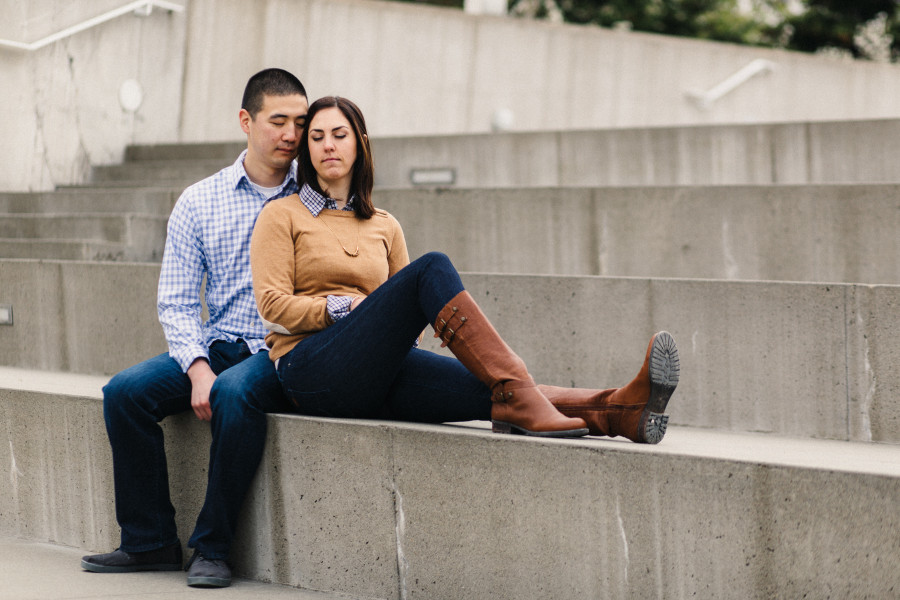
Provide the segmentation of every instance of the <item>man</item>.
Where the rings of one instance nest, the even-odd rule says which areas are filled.
[[[170,351],[116,374],[104,388],[104,416],[113,456],[116,514],[121,530],[121,546],[114,552],[83,557],[82,568],[96,572],[123,572],[182,569],[182,552],[170,499],[162,430],[157,423],[167,416],[192,409],[198,418],[210,422],[212,436],[206,497],[188,546],[196,550],[188,565],[187,584],[199,587],[230,586],[231,572],[227,561],[239,511],[262,456],[266,430],[266,412],[289,410],[264,342],[265,330],[256,309],[250,272],[249,241],[257,215],[268,201],[298,192],[295,159],[309,104],[302,82],[285,70],[267,69],[249,78],[239,114],[240,127],[247,135],[247,147],[233,165],[185,190],[170,216],[158,292],[158,311]],[[200,285],[205,275],[209,319],[201,324]]]

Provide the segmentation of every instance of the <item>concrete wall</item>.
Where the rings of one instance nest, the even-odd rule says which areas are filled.
[[[810,55],[570,25],[558,25],[501,17],[468,15],[460,11],[365,0],[271,0],[254,2],[255,12],[238,0],[192,0],[182,136],[186,142],[235,139],[234,123],[212,115],[230,116],[248,74],[260,67],[278,63],[296,72],[308,85],[312,97],[335,93],[359,101],[373,134],[489,132],[496,111],[506,109],[512,112],[514,130],[560,129],[708,123],[895,117],[900,113],[893,100],[900,88],[900,71],[895,66],[866,63],[841,63]],[[686,95],[689,90],[709,90],[757,57],[774,61],[775,71],[751,80],[708,111],[700,110]],[[336,30],[352,32],[353,44],[333,44]]]
[[[4,140],[0,155],[0,190],[36,190],[85,180],[91,165],[121,161],[125,144],[137,141],[159,141],[175,139],[182,100],[186,22],[186,16],[157,11],[148,17],[124,16],[31,53],[0,47],[0,102],[8,116],[0,122],[0,139]],[[5,27],[4,39],[32,42],[125,3],[54,0],[40,3],[5,0],[0,7],[11,9],[2,13],[22,20],[21,27]],[[119,103],[120,86],[131,78],[143,86],[143,103],[137,112],[127,112]]]
[[[900,585],[897,498],[898,471],[890,448],[831,442],[790,442],[770,438],[672,431],[660,446],[650,447],[605,440],[531,440],[466,428],[272,415],[263,463],[247,500],[233,554],[237,575],[319,590],[342,592],[356,598],[539,599],[603,598],[622,599],[703,597],[741,600],[780,597],[888,598]],[[0,422],[5,424],[0,463],[11,466],[11,488],[0,488],[0,534],[79,547],[87,553],[109,550],[117,544],[109,454],[99,397],[0,389]],[[188,537],[203,496],[209,427],[186,414],[165,421],[172,493],[182,540]]]
[[[671,331],[680,346],[682,378],[671,407],[672,423],[734,431],[776,432],[787,435],[842,440],[900,442],[900,374],[896,369],[900,351],[894,342],[900,319],[894,307],[900,302],[900,286],[624,278],[491,275],[466,273],[463,281],[508,342],[523,357],[537,381],[555,385],[604,388],[625,385],[638,371],[651,335],[662,328]],[[108,375],[166,350],[154,308],[158,266],[0,260],[0,304],[13,304],[14,326],[0,326],[0,364],[14,367]],[[433,338],[427,336],[425,347],[438,350]]]
[[[490,131],[495,112],[506,109],[513,115],[512,130],[580,129],[709,123],[900,117],[894,98],[900,95],[900,71],[893,65],[836,62],[821,57],[693,40],[466,14],[461,11],[364,0],[183,0],[187,13],[156,11],[146,19],[128,15],[31,53],[0,48],[0,104],[19,117],[0,123],[4,144],[1,156],[0,190],[46,189],[83,180],[89,164],[117,163],[127,142],[235,140],[242,137],[235,117],[246,78],[263,67],[280,65],[297,73],[308,86],[311,97],[337,93],[355,99],[365,111],[373,136]],[[0,31],[9,39],[30,42],[100,13],[114,2],[63,1],[32,3],[3,0],[0,5],[11,18]],[[711,88],[757,57],[773,61],[776,70],[753,79],[708,110],[701,110],[686,97],[689,90]],[[135,114],[122,110],[116,96],[126,79],[134,79],[144,87],[144,102]],[[354,39],[352,44],[334,43],[338,31]]]

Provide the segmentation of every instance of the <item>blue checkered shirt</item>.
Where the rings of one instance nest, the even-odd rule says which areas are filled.
[[[290,171],[275,194],[267,199],[253,187],[243,166],[246,149],[232,165],[186,189],[177,202],[168,221],[166,241],[158,289],[158,312],[172,358],[176,360],[185,372],[196,358],[209,358],[208,348],[216,340],[231,342],[243,339],[254,354],[265,347],[264,337],[267,332],[258,314],[253,291],[249,255],[250,237],[259,212],[268,201],[298,192],[296,164],[292,164]],[[204,275],[207,279],[205,289],[209,320],[201,322],[200,288]]]
[[[304,184],[301,189],[299,195],[302,202],[308,209],[314,217],[318,217],[323,209],[337,210],[337,206],[334,199],[323,196],[311,188],[308,184]],[[350,308],[353,298],[348,296],[327,295],[326,300],[326,308],[333,321],[337,321],[350,313]],[[341,210],[346,211],[350,211],[354,210],[353,203],[356,196],[352,196]]]

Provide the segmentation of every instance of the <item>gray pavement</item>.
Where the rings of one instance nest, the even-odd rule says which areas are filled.
[[[339,594],[318,592],[236,578],[230,588],[214,589],[189,588],[186,584],[184,572],[133,573],[127,574],[100,574],[83,571],[80,567],[80,559],[84,552],[79,549],[0,537],[0,600],[74,600],[139,598],[143,600],[175,600],[213,596],[217,599],[238,599],[245,600],[290,598],[294,600],[346,600],[353,597]]]

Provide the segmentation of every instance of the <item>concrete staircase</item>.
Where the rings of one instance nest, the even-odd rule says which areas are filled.
[[[465,272],[464,282],[540,382],[609,388],[633,377],[652,331],[668,329],[680,344],[683,378],[670,406],[671,429],[659,446],[640,446],[616,439],[532,440],[491,434],[482,422],[439,426],[272,415],[265,460],[247,505],[235,561],[239,573],[250,578],[365,598],[654,598],[894,597],[900,589],[900,414],[897,331],[900,272],[896,237],[900,191],[885,162],[860,158],[869,144],[896,144],[895,121],[517,134],[374,140],[379,179],[375,201],[402,221],[413,256],[434,249],[446,251]],[[10,443],[0,445],[0,462],[10,466],[11,492],[0,496],[0,534],[104,551],[117,545],[109,455],[103,426],[100,388],[110,374],[166,349],[154,308],[165,217],[182,187],[233,161],[240,143],[130,148],[124,165],[97,168],[91,185],[46,194],[0,194],[0,304],[13,305],[14,326],[0,326],[0,410]],[[165,422],[180,531],[186,538],[203,497],[208,428],[186,415]],[[418,189],[409,184],[411,170],[451,169],[458,185],[450,189]]]

